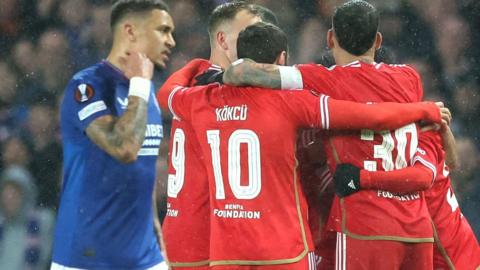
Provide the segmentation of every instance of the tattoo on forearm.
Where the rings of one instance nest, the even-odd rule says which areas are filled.
[[[124,115],[119,118],[112,116],[104,116],[92,122],[86,130],[88,137],[101,148],[114,157],[122,157],[125,152],[132,151],[138,152],[144,140],[147,120],[147,112],[148,104],[143,100],[137,97],[129,97],[129,104]]]
[[[281,88],[281,78],[280,73],[278,70],[278,66],[270,64],[262,64],[251,61],[244,61],[243,63],[233,66],[229,67],[225,72],[224,77],[224,81],[228,84],[239,86],[246,86],[246,85],[262,87],[271,88]]]

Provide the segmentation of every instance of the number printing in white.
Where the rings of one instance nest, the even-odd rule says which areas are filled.
[[[253,131],[245,129],[239,129],[232,133],[228,141],[228,179],[232,192],[237,199],[253,199],[258,196],[261,190],[261,169],[260,142],[258,137]],[[212,162],[214,173],[216,188],[216,199],[225,199],[225,193],[223,177],[221,168],[220,149],[220,130],[207,130],[207,137],[210,146],[212,154]],[[241,171],[240,152],[241,144],[245,144],[247,147],[248,155],[248,177],[249,181],[247,186],[241,185]]]

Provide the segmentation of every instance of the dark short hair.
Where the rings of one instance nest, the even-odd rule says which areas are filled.
[[[237,53],[239,58],[249,58],[260,63],[274,63],[275,61],[282,51],[288,51],[288,40],[286,34],[278,27],[272,24],[261,22],[259,22],[249,26],[238,34],[239,36],[237,42]]]
[[[157,9],[169,11],[168,5],[161,0],[117,0],[112,2],[112,6],[111,10],[110,23],[112,30],[117,23],[127,15],[134,13],[141,13]]]
[[[233,2],[228,2],[220,5],[215,8],[212,12],[209,18],[208,29],[209,34],[212,35],[217,29],[219,25],[227,21],[233,20],[238,13],[243,10],[247,10],[250,13],[257,16],[261,16],[259,10],[255,6],[244,1],[231,1]]]
[[[375,40],[376,34],[378,30],[379,20],[379,15],[375,7],[363,0],[352,0],[337,7],[333,15],[332,23],[333,30],[341,48],[354,55],[358,56],[363,54],[371,48]]]
[[[263,22],[269,23],[277,26],[279,25],[278,20],[274,12],[268,8],[257,4],[253,4],[253,7],[258,10],[258,13]]]

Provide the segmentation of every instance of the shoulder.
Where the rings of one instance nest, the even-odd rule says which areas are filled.
[[[111,76],[104,70],[101,63],[99,63],[84,69],[78,72],[73,76],[68,85],[66,91],[73,91],[80,87],[85,87],[86,89],[91,88],[95,91],[103,91],[103,89],[109,80],[111,80]]]
[[[419,80],[420,76],[416,69],[411,65],[405,64],[387,64],[381,63],[382,65],[383,70],[394,72],[398,73],[406,77],[409,77],[414,80]]]

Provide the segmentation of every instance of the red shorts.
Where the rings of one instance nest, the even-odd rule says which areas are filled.
[[[227,265],[211,266],[211,270],[316,270],[316,263],[315,256],[313,252],[309,252],[303,259],[295,263],[288,264],[270,265],[261,265],[257,266],[249,265]]]
[[[429,270],[433,269],[433,243],[407,243],[395,241],[375,240],[360,240],[349,237],[342,233],[337,233],[336,256],[335,265],[337,270],[349,269],[382,270],[386,269],[397,270],[395,269],[408,270],[412,269],[419,270]]]
[[[451,269],[452,268],[460,270],[474,270],[480,268],[480,249],[479,244],[474,233],[466,219],[462,217],[460,226],[455,231],[449,230],[437,230],[438,236],[438,241],[436,238],[436,247],[434,250],[434,269],[436,270]]]

